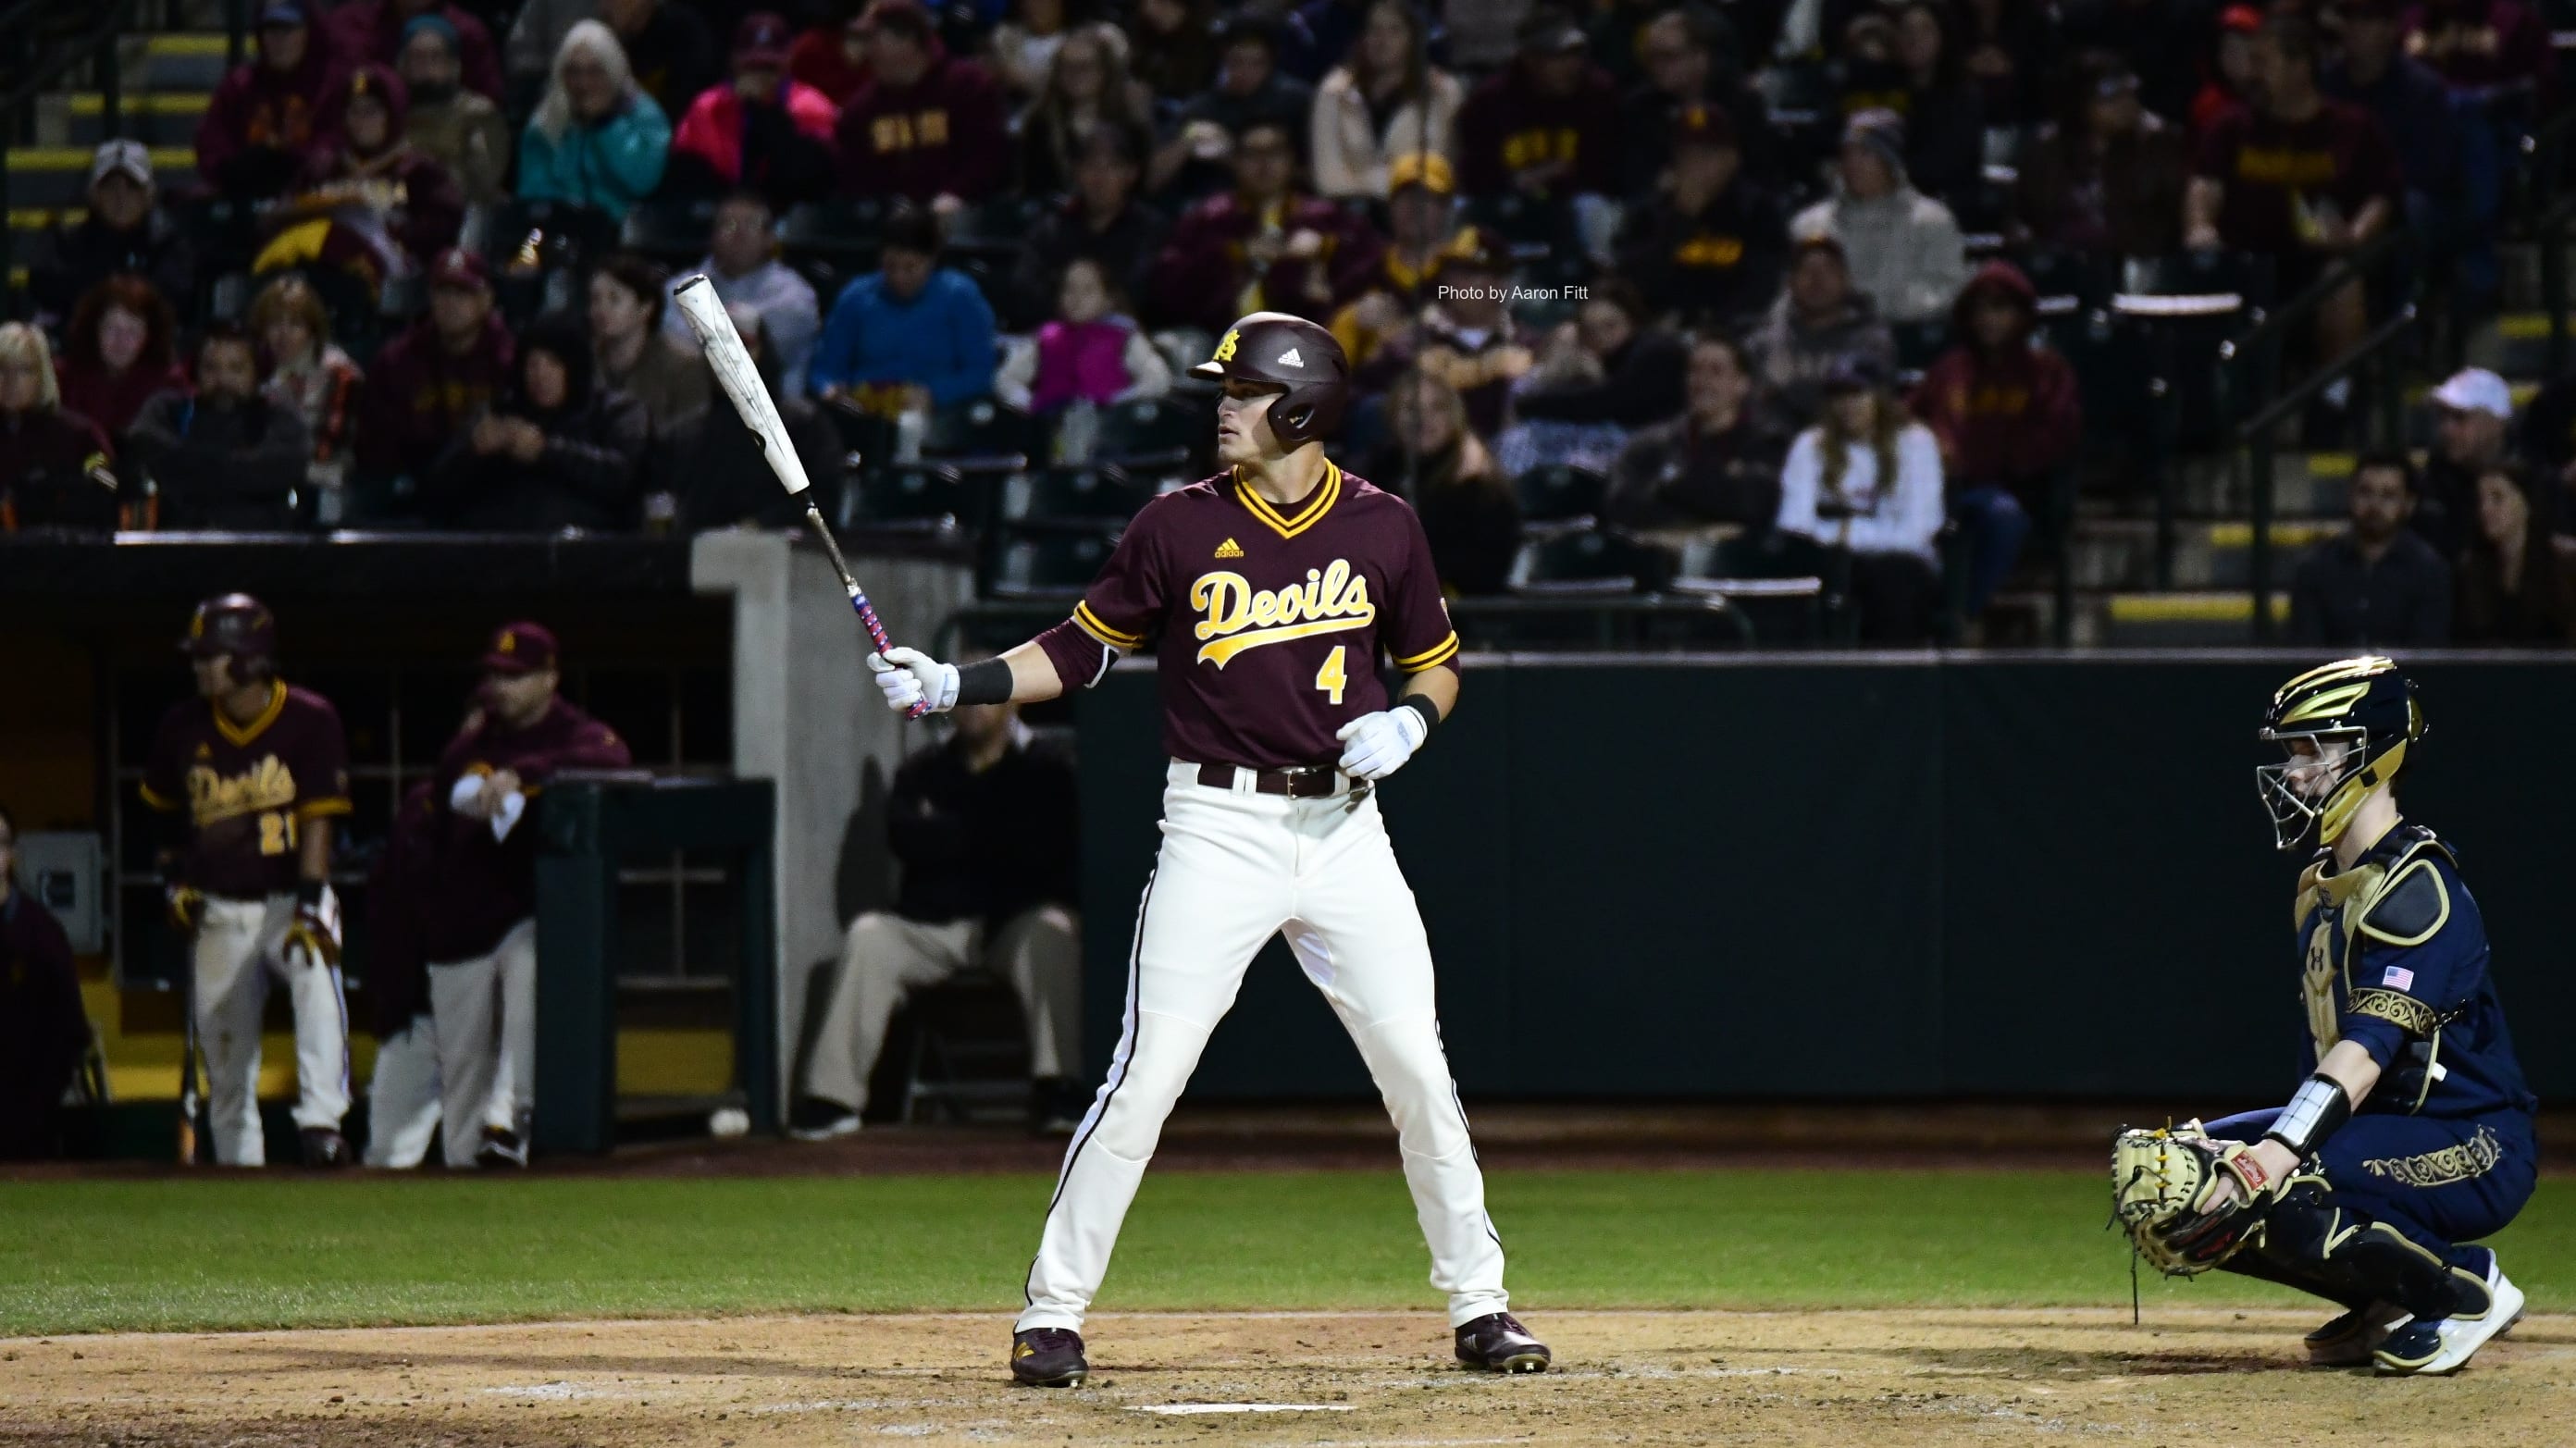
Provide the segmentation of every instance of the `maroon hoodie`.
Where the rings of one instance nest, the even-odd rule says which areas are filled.
[[[405,28],[415,16],[405,14],[395,0],[351,0],[328,13],[328,43],[336,64],[351,67],[366,63],[391,64],[398,58]],[[488,28],[476,16],[453,4],[433,4],[416,13],[440,16],[456,32],[461,84],[498,102],[503,100],[503,79],[497,51]]]
[[[200,174],[218,190],[237,199],[257,199],[275,195],[293,182],[306,154],[333,141],[321,119],[332,76],[327,44],[317,28],[308,27],[304,56],[293,70],[279,71],[257,56],[233,70],[215,90],[198,128],[195,143]]]
[[[431,319],[425,317],[382,349],[370,365],[358,451],[361,472],[386,477],[417,472],[442,453],[455,435],[511,387],[515,345],[497,310],[486,318],[482,334],[463,356],[451,357],[442,346]]]
[[[1962,291],[1953,311],[1953,333],[1960,341],[1933,363],[1912,395],[1913,412],[1938,436],[1952,487],[1999,484],[2029,498],[2051,471],[2073,459],[2081,431],[2080,397],[2073,369],[2060,354],[2030,345],[2030,334],[2036,320],[2036,292],[2024,274],[2007,261],[1988,262]],[[2013,339],[1991,353],[1976,347],[1969,325],[1970,310],[1981,295],[2003,293],[2020,304],[2024,321]]]
[[[332,86],[325,103],[322,128],[335,141],[308,156],[302,182],[309,188],[335,184],[381,182],[388,193],[384,210],[391,237],[423,266],[456,241],[463,219],[464,197],[453,175],[437,160],[409,144],[404,135],[408,91],[397,75],[385,66],[369,63],[357,66]],[[345,113],[353,96],[371,90],[388,109],[387,143],[362,153],[346,136]]]
[[[945,192],[972,202],[993,193],[1005,178],[1014,156],[1001,92],[989,73],[974,61],[950,57],[935,36],[927,40],[929,66],[913,85],[898,87],[873,76],[844,105],[835,135],[839,153],[839,190],[852,198],[899,196],[925,202]]]
[[[1462,106],[1457,119],[1460,190],[1469,196],[1499,195],[1513,190],[1513,177],[1526,168],[1562,160],[1570,163],[1568,175],[1547,193],[1559,198],[1578,193],[1615,194],[1619,167],[1619,103],[1611,79],[1598,68],[1588,68],[1570,93],[1560,96],[1544,93],[1520,61],[1481,83]]]
[[[524,792],[534,793],[558,771],[570,769],[621,769],[632,765],[631,751],[612,729],[559,697],[544,715],[525,729],[510,731],[496,721],[473,720],[444,750],[430,804],[435,810],[436,868],[428,873],[418,900],[422,954],[430,964],[450,963],[488,954],[517,923],[534,915],[537,822],[532,811],[502,841],[494,841],[489,821],[457,815],[447,805],[459,777],[510,770],[518,775]]]

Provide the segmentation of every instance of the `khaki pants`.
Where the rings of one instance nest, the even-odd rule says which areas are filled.
[[[293,1118],[299,1128],[338,1128],[348,1106],[350,1090],[346,1011],[338,968],[286,962],[281,943],[297,907],[293,894],[278,894],[261,899],[207,898],[193,944],[194,1012],[208,1080],[210,1114],[216,1161],[224,1166],[264,1166],[264,1141],[256,1096],[262,1056],[261,1018],[272,975],[290,988],[294,1019],[299,1097]]]
[[[444,1159],[450,1167],[474,1167],[486,1126],[513,1131],[524,1145],[532,1116],[536,926],[533,918],[516,924],[488,955],[428,966],[441,1104]]]
[[[863,914],[849,926],[839,971],[823,1010],[823,1024],[805,1074],[803,1093],[862,1111],[890,1018],[909,992],[981,966],[1006,980],[1020,999],[1027,1027],[1033,1077],[1060,1078],[1079,1067],[1080,943],[1077,915],[1058,906],[1041,906],[1006,920],[989,931],[979,919],[927,924],[882,911]]]

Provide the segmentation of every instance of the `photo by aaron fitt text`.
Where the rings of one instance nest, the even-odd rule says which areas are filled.
[[[1589,301],[1589,287],[1582,285],[1533,287],[1515,285],[1483,287],[1439,285],[1435,290],[1440,300],[1488,300],[1504,302]]]

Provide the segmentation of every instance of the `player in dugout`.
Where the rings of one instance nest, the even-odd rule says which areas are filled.
[[[1428,937],[1383,825],[1375,790],[1422,747],[1459,696],[1458,648],[1422,524],[1405,501],[1339,469],[1323,449],[1349,401],[1349,364],[1328,330],[1284,313],[1258,312],[1239,319],[1195,374],[1221,382],[1216,452],[1229,471],[1154,499],[1138,513],[1069,620],[995,659],[958,667],[900,647],[869,657],[890,709],[1035,702],[1098,683],[1120,655],[1158,646],[1167,773],[1161,850],[1140,904],[1121,1035],[1109,1072],[1067,1153],[1016,1325],[1010,1365],[1020,1383],[1076,1387],[1090,1371],[1080,1330],[1165,1121],[1260,946],[1280,932],[1357,1044],[1397,1127],[1402,1161],[1461,1362],[1499,1372],[1544,1371],[1550,1354],[1508,1311],[1503,1252],[1439,1033]],[[1381,650],[1405,679],[1392,705],[1380,669]]]
[[[2392,784],[2426,731],[2414,688],[2389,658],[2361,656],[2301,673],[2274,694],[2260,734],[2287,756],[2258,770],[2258,785],[2284,851],[2315,837],[2319,847],[2300,877],[2294,906],[2313,1069],[2284,1107],[2226,1117],[2198,1132],[2125,1132],[2115,1148],[2115,1201],[2144,1257],[2178,1276],[2216,1267],[2309,1291],[2346,1309],[2305,1339],[2310,1362],[2400,1375],[2453,1373],[2521,1317],[2525,1300],[2489,1247],[2471,1245],[2505,1228],[2533,1194],[2535,1098],[2525,1084],[2494,984],[2484,923],[2451,847],[2423,826],[2402,821]]]
[[[215,1160],[224,1166],[262,1166],[267,1159],[256,1095],[261,1059],[261,1016],[271,977],[285,982],[292,997],[299,1097],[294,1113],[305,1165],[338,1168],[352,1161],[340,1128],[350,1097],[347,1016],[339,965],[342,936],[339,904],[329,882],[335,819],[349,812],[346,738],[337,711],[323,697],[277,678],[275,616],[254,597],[234,592],[199,604],[180,645],[194,669],[198,698],[172,706],[160,724],[139,790],[145,804],[172,817],[175,832],[163,859],[170,921],[190,939],[192,1011],[207,1070]]]

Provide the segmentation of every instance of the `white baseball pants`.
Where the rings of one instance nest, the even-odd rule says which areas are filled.
[[[1432,960],[1418,908],[1393,854],[1374,794],[1297,800],[1254,792],[1250,772],[1239,771],[1232,791],[1201,786],[1196,765],[1175,763],[1169,772],[1159,858],[1139,906],[1122,1035],[1107,1076],[1070,1147],[1029,1276],[1018,1329],[1079,1328],[1106,1271],[1119,1229],[1169,1114],[1212,1031],[1231,1006],[1253,954],[1275,933],[1284,932],[1294,954],[1356,1042],[1398,1130],[1403,1168],[1432,1259],[1431,1284],[1446,1293],[1452,1326],[1507,1308],[1502,1247],[1485,1210],[1482,1178],[1438,1033]]]
[[[989,933],[981,920],[922,923],[888,912],[863,913],[849,926],[840,965],[806,1071],[804,1093],[863,1112],[869,1078],[876,1065],[891,1017],[907,994],[981,965],[1006,979],[1020,999],[1029,1040],[1033,1078],[1061,1078],[1079,1067],[1080,957],[1079,922],[1072,911],[1045,905],[1010,918]]]
[[[411,1169],[421,1165],[442,1118],[442,1106],[436,1021],[429,1013],[416,1013],[406,1027],[379,1042],[369,1093],[369,1137],[363,1163],[372,1169]]]
[[[256,900],[209,897],[203,903],[193,948],[194,1013],[207,1073],[211,1125],[216,1158],[222,1166],[264,1166],[265,1151],[256,1095],[262,1057],[261,1020],[271,976],[283,981],[290,991],[294,1018],[299,1096],[294,1116],[298,1128],[338,1128],[348,1106],[350,1089],[346,1010],[339,969],[285,960],[281,943],[297,908],[293,894],[279,894]]]
[[[535,1013],[536,924],[533,918],[521,921],[486,955],[428,966],[437,1071],[441,1085],[444,1159],[450,1167],[474,1167],[485,1126],[509,1129],[525,1144],[532,1116]]]

